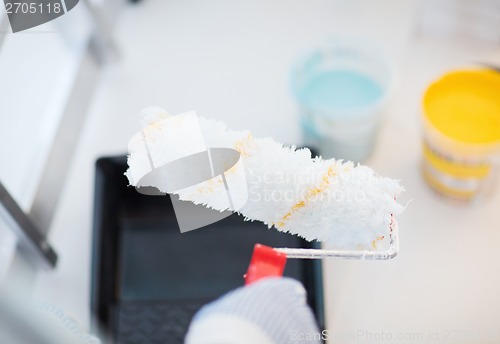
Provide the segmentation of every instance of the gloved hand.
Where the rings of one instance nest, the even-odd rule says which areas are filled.
[[[185,344],[219,344],[223,343],[240,344],[253,344],[320,343],[320,333],[312,312],[306,302],[306,291],[300,283],[290,278],[266,278],[248,286],[239,288],[223,296],[217,300],[203,307],[194,317],[185,340]]]

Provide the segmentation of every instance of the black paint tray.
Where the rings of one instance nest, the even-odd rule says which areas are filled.
[[[129,187],[124,173],[127,167],[125,156],[100,158],[96,164],[94,227],[93,238],[91,303],[94,329],[114,344],[182,343],[191,318],[201,306],[229,291],[244,284],[243,275],[248,267],[255,242],[274,247],[313,248],[317,245],[288,234],[280,233],[257,222],[245,222],[242,217],[235,215],[205,227],[185,233],[180,233],[169,196],[149,196],[138,193],[133,187]],[[321,260],[312,260],[289,259],[284,274],[302,282],[308,293],[308,302],[312,308],[321,327],[324,323]]]

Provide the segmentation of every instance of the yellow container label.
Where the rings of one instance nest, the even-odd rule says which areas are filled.
[[[472,199],[475,195],[475,191],[463,191],[448,187],[439,181],[434,177],[424,168],[422,168],[422,173],[426,182],[436,191],[440,194],[446,196],[462,200],[468,200]]]
[[[450,176],[460,179],[465,179],[476,178],[481,179],[487,177],[491,170],[491,164],[484,163],[480,164],[466,164],[461,162],[457,162],[443,157],[431,150],[427,143],[423,143],[423,151],[424,159],[437,170],[442,172]]]

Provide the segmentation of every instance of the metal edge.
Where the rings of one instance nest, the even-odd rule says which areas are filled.
[[[12,228],[19,239],[20,248],[39,259],[36,260],[41,261],[46,268],[52,268],[56,266],[58,258],[56,253],[37,227],[15,201],[0,181],[0,216],[8,223],[10,228]]]

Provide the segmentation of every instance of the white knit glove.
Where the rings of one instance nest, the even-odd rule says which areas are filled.
[[[306,302],[306,292],[303,286],[297,281],[290,278],[267,278],[248,286],[239,288],[223,296],[217,300],[203,307],[194,317],[185,340],[185,344],[218,344],[222,343],[241,344],[251,344],[320,343],[320,333],[312,312]]]

